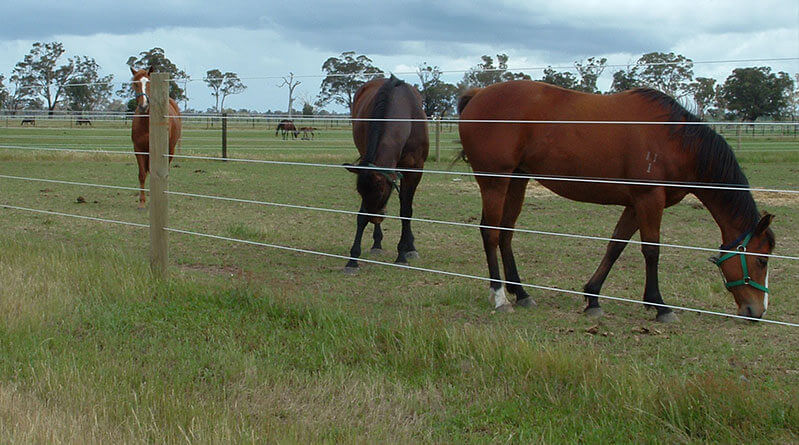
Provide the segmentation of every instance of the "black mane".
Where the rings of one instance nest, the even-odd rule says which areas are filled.
[[[709,127],[704,125],[671,125],[671,136],[681,138],[683,148],[694,152],[696,156],[696,175],[699,182],[716,183],[720,185],[749,187],[748,181],[741,169],[731,148],[724,138]],[[721,201],[728,205],[734,216],[750,220],[753,226],[758,220],[759,214],[751,193],[747,190],[739,191],[731,190],[713,190]],[[672,97],[654,89],[640,88],[632,91],[666,109],[668,121],[702,122],[699,118],[687,110]]]
[[[370,117],[372,119],[384,119],[386,115],[392,91],[395,87],[405,84],[393,75],[378,89],[374,99],[374,103]],[[366,153],[363,157],[360,164],[363,165],[373,163],[377,155],[377,150],[385,125],[385,120],[369,121],[369,127]]]

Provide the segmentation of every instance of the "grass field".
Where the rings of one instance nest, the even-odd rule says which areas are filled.
[[[660,325],[642,305],[604,301],[605,316],[597,320],[582,316],[583,299],[566,293],[533,292],[538,308],[493,315],[485,282],[367,264],[354,276],[341,273],[345,261],[170,233],[170,279],[157,283],[148,273],[148,230],[0,208],[0,437],[10,442],[411,442],[792,442],[799,441],[799,329],[682,312],[678,324]],[[169,190],[357,211],[354,177],[342,169],[176,159],[170,174]],[[343,255],[348,253],[355,226],[354,216],[171,196],[169,227]],[[0,178],[0,203],[146,224],[148,214],[136,210],[135,192]],[[605,252],[603,242],[517,233],[514,244],[523,281],[579,291]],[[133,155],[43,152],[0,147],[0,174],[137,187]],[[234,124],[228,137],[230,157],[341,164],[357,157],[346,128],[322,128],[314,141],[284,141],[274,137],[274,126]],[[731,313],[736,309],[707,253],[665,248],[661,249],[661,287],[666,303]],[[609,237],[621,209],[566,201],[532,184],[517,227]],[[484,256],[477,229],[415,222],[416,245],[421,255],[414,266],[485,276]],[[128,131],[118,122],[96,122],[88,129],[38,120],[36,128],[0,127],[0,146],[131,150]],[[738,157],[752,185],[760,187],[799,188],[799,143],[791,134],[744,135]],[[479,223],[480,197],[472,178],[426,174],[418,191],[414,217]],[[692,198],[666,211],[661,239],[667,243],[716,247],[721,237],[709,213]],[[794,195],[756,193],[759,208],[775,214],[776,254],[799,254],[799,199]],[[786,260],[770,261],[772,296],[767,318],[799,322],[799,263]],[[632,245],[620,258],[602,291],[608,295],[640,299],[645,269],[640,251]],[[187,122],[181,154],[219,155],[220,132],[204,122]],[[425,166],[437,170],[467,170],[464,164],[449,165],[458,147],[456,131],[442,133],[442,161]],[[392,262],[399,235],[398,221],[384,222],[386,254],[367,258]],[[392,196],[388,213],[398,215],[398,201]]]

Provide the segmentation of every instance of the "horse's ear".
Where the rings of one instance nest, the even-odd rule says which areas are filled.
[[[774,217],[775,216],[764,211],[764,213],[753,232],[756,235],[763,233],[770,225]]]
[[[153,66],[149,66],[151,67],[148,67],[147,72],[148,75],[152,73],[153,69]]]
[[[134,75],[138,72],[132,67],[134,66],[131,66],[129,67],[132,74]]]
[[[360,169],[350,167],[354,167],[354,165],[350,163],[344,163],[343,166],[345,166],[346,170],[352,173],[357,174],[360,172]]]

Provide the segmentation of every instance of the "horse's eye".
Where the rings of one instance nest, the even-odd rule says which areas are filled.
[[[768,265],[768,258],[758,258],[757,260],[760,266],[765,267]]]

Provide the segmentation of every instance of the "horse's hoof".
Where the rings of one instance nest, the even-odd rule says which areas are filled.
[[[347,266],[342,269],[343,274],[352,275],[357,273],[358,272],[360,268],[357,266],[353,267],[351,266]]]
[[[403,266],[407,266],[409,265],[408,261],[404,261],[397,259],[394,263],[394,264]]]
[[[498,313],[510,313],[514,312],[513,306],[509,303],[507,303],[495,308],[494,311]]]
[[[370,254],[373,255],[383,255],[385,252],[386,251],[380,248],[373,248],[371,249],[370,250]]]
[[[593,306],[595,307],[588,307],[584,310],[584,314],[589,317],[596,318],[601,317],[605,314],[602,308],[598,306]]]
[[[517,300],[516,303],[517,306],[525,308],[531,308],[537,306],[537,304],[532,298],[528,296],[520,300]]]
[[[419,253],[416,251],[409,251],[405,253],[406,260],[407,259],[418,259],[419,257]]]
[[[656,317],[656,321],[662,323],[675,323],[679,321],[679,320],[677,316],[673,311],[668,311],[670,312],[659,313]]]

